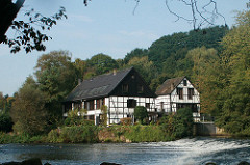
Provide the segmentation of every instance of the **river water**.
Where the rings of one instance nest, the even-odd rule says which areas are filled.
[[[250,140],[241,140],[218,138],[203,138],[183,139],[170,142],[144,143],[108,143],[86,144],[6,144],[0,145],[0,163],[11,161],[20,161],[31,158],[41,158],[44,163],[48,162],[54,165],[83,165],[92,164],[97,165],[103,162],[109,162],[118,163],[126,165],[196,165],[200,165],[212,162],[223,165],[235,165],[242,161],[250,162]]]

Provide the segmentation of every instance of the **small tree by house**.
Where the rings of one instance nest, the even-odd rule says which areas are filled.
[[[100,125],[103,126],[107,126],[107,106],[101,106],[101,110],[102,114],[100,116]]]
[[[188,108],[180,108],[182,109],[178,109],[176,114],[174,116],[174,131],[175,137],[180,138],[188,136],[192,136],[193,134],[193,124],[194,126],[193,114],[192,109]]]
[[[143,120],[148,117],[147,109],[145,107],[141,106],[136,106],[134,110],[134,117],[135,119],[139,119],[142,124],[143,122]]]

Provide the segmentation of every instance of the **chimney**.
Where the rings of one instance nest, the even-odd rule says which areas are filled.
[[[117,75],[117,68],[114,68],[114,75]]]

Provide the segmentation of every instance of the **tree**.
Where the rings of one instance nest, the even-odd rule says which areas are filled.
[[[147,109],[145,107],[141,106],[136,106],[134,109],[134,117],[135,119],[139,119],[142,124],[143,122],[143,120],[148,117]]]
[[[174,116],[174,131],[175,137],[180,138],[188,136],[192,136],[193,134],[193,125],[194,123],[193,118],[193,114],[192,109],[188,108],[181,108],[180,110],[179,108]]]
[[[112,70],[116,68],[118,68],[119,65],[118,65],[117,61],[111,58],[110,56],[109,56],[101,53],[96,55],[95,55],[90,59],[86,61],[88,67],[93,67],[95,71],[96,76],[97,75],[100,75],[106,73],[107,73]]]
[[[65,101],[64,100],[67,95],[77,84],[77,77],[76,70],[72,62],[71,61],[71,57],[69,52],[67,51],[54,51],[47,54],[42,55],[37,61],[37,63],[35,67],[37,71],[36,71],[35,75],[39,84],[39,88],[44,92],[47,94],[46,109],[48,110],[49,116],[49,120],[51,120],[51,124],[60,119],[61,117],[61,101]]]
[[[134,57],[142,57],[147,56],[147,54],[148,50],[146,49],[141,49],[137,48],[133,50],[129,53],[128,52],[124,59],[124,63],[126,63],[127,64],[130,60],[131,59]]]
[[[131,66],[132,66],[137,70],[135,71],[139,72],[147,83],[150,84],[151,80],[155,78],[157,75],[156,67],[154,66],[153,62],[148,60],[148,56],[145,56],[141,57],[134,57],[131,59],[129,61],[127,65],[125,65],[126,67]]]
[[[107,117],[108,109],[107,111],[107,106],[103,106],[105,105],[101,106],[101,113],[102,113],[100,117],[100,122],[101,120],[100,125],[106,127],[107,125],[107,119],[108,121]]]
[[[220,58],[218,55],[218,51],[212,48],[211,49],[207,49],[204,47],[200,47],[202,48],[197,48],[192,50],[188,52],[185,58],[186,59],[190,59],[190,62],[191,60],[193,64],[192,73],[192,79],[194,84],[200,93],[200,97],[201,107],[202,112],[205,113],[215,116],[220,112],[218,112],[217,103],[218,97],[221,92],[222,89],[223,91],[223,78],[221,72],[217,72],[219,70],[223,72],[222,68],[220,64]]]
[[[44,93],[38,88],[34,87],[34,84],[30,84],[26,81],[23,86],[19,89],[18,96],[12,106],[11,109],[10,113],[11,117],[15,124],[14,127],[14,131],[18,133],[32,135],[40,134],[44,132],[46,127],[47,122],[46,119],[46,114],[45,105],[46,97]]]
[[[221,93],[219,103],[219,108],[223,109],[218,118],[217,123],[220,127],[224,128],[227,132],[235,134],[236,133],[241,133],[245,134],[249,136],[250,134],[249,128],[250,124],[250,88],[250,70],[249,72],[250,64],[250,54],[249,50],[250,44],[250,12],[248,9],[247,11],[239,12],[236,18],[236,27],[233,27],[229,32],[223,39],[222,46],[223,44],[222,61],[222,65],[224,69],[224,77],[225,86]]]

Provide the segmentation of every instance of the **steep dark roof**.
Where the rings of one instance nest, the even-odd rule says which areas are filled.
[[[116,73],[111,73],[103,75],[101,75],[89,80],[85,80],[80,84],[73,89],[73,90],[68,96],[65,101],[65,102],[70,101],[87,100],[88,99],[98,98],[107,96],[110,92],[116,88],[119,84],[126,76],[126,75],[134,69],[133,66],[122,71],[120,71],[115,74]]]
[[[177,87],[184,78],[184,76],[182,77],[180,77],[166,80],[156,91],[157,96],[158,95],[169,94],[173,91],[173,89]]]

